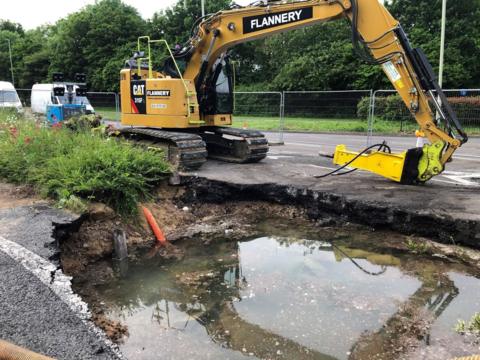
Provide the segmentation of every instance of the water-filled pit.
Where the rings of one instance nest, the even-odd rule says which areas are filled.
[[[119,346],[129,359],[241,359],[245,358],[272,359],[441,359],[480,353],[479,345],[471,338],[457,334],[454,329],[458,319],[467,319],[480,310],[480,284],[478,270],[440,258],[403,251],[385,245],[385,240],[393,236],[407,242],[407,237],[387,232],[374,232],[360,227],[337,229],[316,227],[300,228],[291,223],[269,221],[257,226],[263,235],[238,241],[217,241],[208,245],[200,244],[193,239],[175,244],[185,251],[182,260],[149,259],[142,257],[130,263],[127,274],[95,288],[96,296],[100,299],[108,317],[128,326],[128,333]]]

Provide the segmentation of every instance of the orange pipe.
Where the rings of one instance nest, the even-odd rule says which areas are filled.
[[[165,237],[165,236],[160,228],[157,223],[151,212],[145,207],[142,207],[144,215],[154,234],[156,238],[158,243],[162,246],[167,246],[168,242]]]
[[[0,360],[54,360],[53,358],[32,352],[28,350],[7,342],[0,339]]]

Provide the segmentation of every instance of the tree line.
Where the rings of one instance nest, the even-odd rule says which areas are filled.
[[[28,31],[19,24],[0,20],[0,80],[10,80],[10,65],[7,39],[11,40],[16,88],[30,88],[33,84],[50,81],[53,72],[62,72],[71,78],[78,72],[87,74],[90,89],[100,91],[118,91],[120,69],[136,48],[137,37],[148,34],[153,38],[164,38],[172,45],[184,43],[188,38],[192,27],[201,14],[200,0],[192,0],[180,0],[171,8],[157,11],[149,20],[143,19],[135,8],[116,0],[98,0],[95,4],[89,5],[51,25],[44,25]],[[244,90],[333,90],[381,88],[390,86],[379,67],[372,66],[364,63],[354,55],[351,39],[350,26],[343,21],[335,21],[281,34],[235,47],[232,51],[232,56],[237,62],[237,86]],[[456,0],[448,2],[444,88],[480,88],[480,0]],[[414,46],[423,48],[435,68],[438,67],[440,35],[441,0],[390,0],[385,5],[401,23]],[[211,13],[232,6],[231,0],[207,0],[207,11]]]

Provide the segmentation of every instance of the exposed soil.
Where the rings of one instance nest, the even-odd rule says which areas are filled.
[[[0,209],[5,209],[23,206],[28,206],[33,205],[40,202],[45,202],[45,200],[40,199],[35,193],[34,189],[30,186],[16,185],[0,182]]]
[[[161,187],[158,191],[155,201],[147,204],[140,204],[150,210],[163,231],[168,241],[172,243],[184,239],[195,239],[204,244],[219,239],[225,239],[235,240],[255,235],[256,230],[252,225],[268,217],[276,217],[309,222],[304,211],[296,207],[264,202],[227,202],[223,204],[199,203],[186,203],[182,201],[183,189],[175,187]],[[88,265],[102,259],[111,257],[113,250],[113,229],[121,229],[126,232],[128,249],[132,250],[129,257],[135,257],[136,252],[140,250],[153,249],[156,242],[153,234],[142,214],[138,216],[137,222],[127,221],[116,215],[106,205],[94,204],[90,208],[90,213],[77,231],[73,233],[67,241],[61,243],[62,261],[62,266],[65,272],[74,276],[84,273]],[[151,252],[150,256],[158,255],[166,257],[179,256],[174,247]]]
[[[127,327],[121,324],[120,322],[112,320],[105,316],[105,314],[99,310],[98,312],[92,314],[92,319],[95,324],[103,330],[108,338],[115,342],[120,342],[123,337],[128,335],[128,331]]]

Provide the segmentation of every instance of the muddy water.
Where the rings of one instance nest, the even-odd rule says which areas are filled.
[[[146,260],[130,265],[128,275],[97,289],[108,310],[108,316],[128,326],[129,334],[120,347],[129,359],[243,359],[248,357],[263,359],[441,359],[480,352],[479,346],[471,340],[456,334],[453,329],[458,319],[467,319],[480,310],[480,283],[478,274],[463,266],[425,257],[383,249],[378,246],[389,234],[355,231],[332,235],[310,230],[292,237],[279,226],[265,230],[265,236],[238,242],[217,243],[206,246],[184,243],[185,257],[180,261]]]

